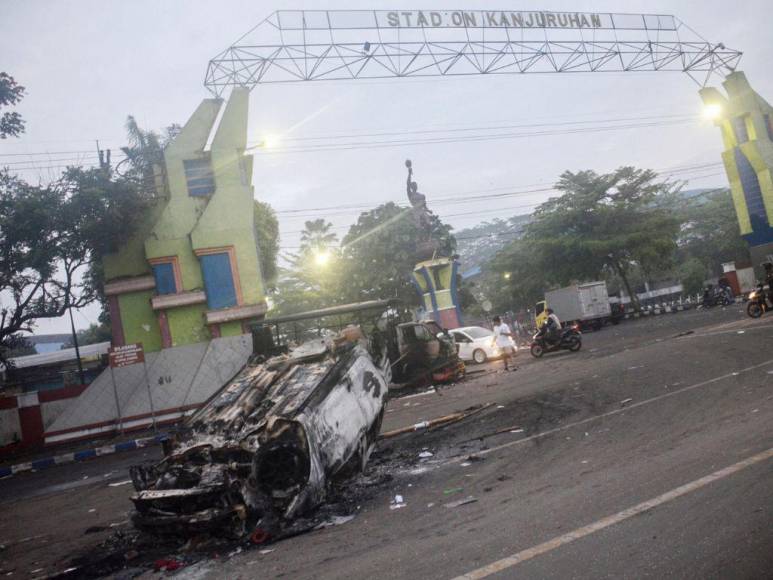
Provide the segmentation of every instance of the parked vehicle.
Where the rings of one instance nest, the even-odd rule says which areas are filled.
[[[395,382],[418,384],[424,382],[444,382],[457,380],[464,376],[465,370],[464,364],[459,356],[452,337],[434,321],[398,323],[387,335],[390,357],[393,361],[392,368]]]
[[[478,364],[482,364],[488,360],[498,358],[502,356],[501,349],[494,344],[494,335],[492,331],[483,327],[477,326],[470,326],[453,329],[449,332],[457,344],[459,357],[465,361],[471,360]],[[516,343],[510,338],[513,349],[517,351]]]
[[[612,313],[606,283],[602,281],[597,281],[567,287],[546,292],[544,301],[538,302],[535,307],[536,323],[537,328],[541,328],[547,317],[547,309],[551,308],[564,324],[571,324],[578,323],[584,327],[600,328],[606,322],[612,320]]]
[[[765,312],[771,308],[768,294],[764,288],[764,284],[759,283],[756,290],[750,293],[747,305],[747,314],[753,318],[760,318]]]
[[[552,352],[565,349],[574,352],[580,351],[582,344],[582,338],[581,333],[577,324],[562,329],[560,341],[556,343],[548,343],[546,337],[547,329],[547,325],[543,324],[538,332],[534,335],[530,350],[531,354],[536,358],[540,358],[547,352]]]

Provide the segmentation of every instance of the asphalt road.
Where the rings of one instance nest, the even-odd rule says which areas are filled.
[[[461,423],[429,433],[414,433],[383,441],[368,471],[390,477],[363,496],[351,522],[273,544],[265,554],[256,549],[190,566],[177,574],[184,578],[341,578],[452,578],[465,575],[470,578],[773,578],[773,319],[745,319],[739,307],[709,312],[691,312],[628,323],[584,335],[584,349],[576,355],[560,354],[533,361],[525,352],[519,356],[520,371],[509,373],[484,372],[462,383],[429,394],[391,400],[384,427],[385,431],[482,403],[491,406]],[[0,481],[0,542],[11,546],[0,552],[1,568],[24,576],[41,567],[40,575],[65,567],[68,555],[106,537],[110,530],[83,535],[88,525],[108,526],[125,520],[130,486],[108,486],[125,480],[125,467],[138,459],[128,454]],[[403,496],[405,507],[389,509],[395,494]],[[454,507],[446,504],[469,498],[476,501]],[[417,458],[423,448],[434,454],[427,460]],[[40,534],[43,538],[12,544]],[[481,370],[496,371],[496,362]]]

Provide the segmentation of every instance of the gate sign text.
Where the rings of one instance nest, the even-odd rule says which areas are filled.
[[[562,29],[607,29],[676,30],[676,24],[673,16],[657,15],[532,11],[429,11],[414,10],[410,11],[381,11],[377,13],[378,26],[388,28],[505,28],[526,29],[530,28],[543,29],[551,28]]]
[[[116,347],[112,347],[108,349],[109,363],[112,368],[119,368],[138,363],[144,362],[144,352],[142,343],[134,343]]]

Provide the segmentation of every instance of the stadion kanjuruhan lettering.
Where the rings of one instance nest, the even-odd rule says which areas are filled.
[[[430,27],[519,28],[611,28],[611,22],[602,22],[602,15],[594,13],[544,12],[474,11],[391,11],[386,13],[386,22],[389,27],[412,28]]]

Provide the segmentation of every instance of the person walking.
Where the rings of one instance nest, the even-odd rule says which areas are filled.
[[[510,328],[507,324],[503,322],[499,316],[493,317],[494,326],[493,330],[494,334],[494,344],[501,350],[505,371],[510,370],[510,359],[513,354],[512,337],[512,333]],[[512,370],[519,370],[514,365]]]

